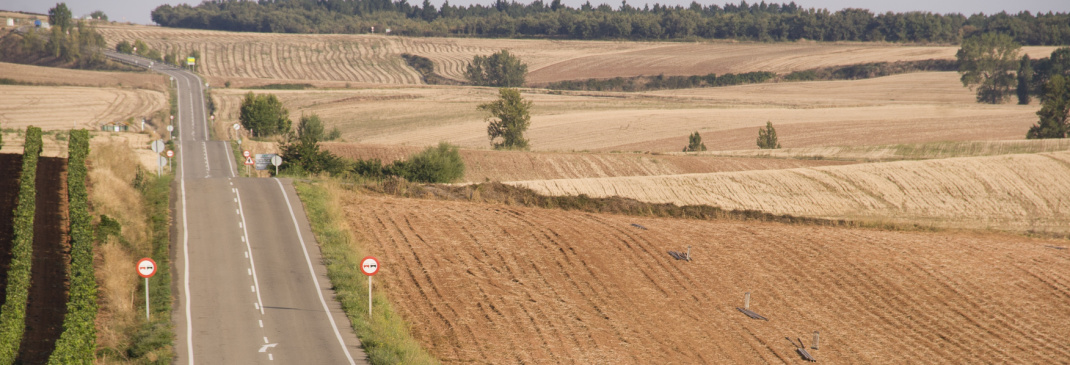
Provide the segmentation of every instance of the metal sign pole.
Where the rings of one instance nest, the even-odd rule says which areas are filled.
[[[150,321],[150,312],[149,289],[149,279],[145,277],[145,286],[146,308],[146,319]]]
[[[369,284],[369,292],[368,290],[369,296],[369,321],[372,315],[372,276],[368,276]]]

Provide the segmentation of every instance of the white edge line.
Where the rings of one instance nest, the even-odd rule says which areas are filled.
[[[244,240],[246,244],[251,269],[254,281],[255,291],[257,295],[257,301],[259,305],[261,315],[264,315],[264,307],[262,303],[261,292],[259,285],[253,256],[251,250],[250,240],[248,239],[248,235],[239,192],[235,191],[238,198],[239,211],[240,211],[239,215],[242,221],[242,228]]]
[[[191,298],[190,286],[189,263],[190,259],[188,247],[189,237],[186,196],[184,166],[184,148],[178,148],[179,152],[180,165],[179,172],[181,176],[180,181],[182,201],[183,241],[183,262],[184,300],[184,308],[186,324],[186,341],[188,361],[190,365],[194,364],[194,356],[192,336]],[[180,131],[178,138],[180,147],[183,139]],[[181,116],[179,116],[179,123],[181,124]]]
[[[305,243],[291,203],[283,185],[279,179],[274,178],[280,188],[287,205],[292,220],[308,266],[310,274],[314,283],[316,292],[337,339],[343,350],[350,364],[355,365],[355,361],[346,346],[333,317],[325,300],[321,289]]]

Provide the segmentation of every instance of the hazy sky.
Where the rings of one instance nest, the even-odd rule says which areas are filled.
[[[928,11],[938,13],[962,13],[967,15],[980,12],[988,14],[1003,11],[1015,13],[1025,10],[1033,12],[1070,12],[1070,1],[1064,0],[877,0],[860,1],[841,0],[795,0],[796,3],[805,8],[827,8],[834,11],[849,7],[869,9],[876,13],[891,11],[899,12],[910,11]],[[156,7],[163,4],[177,5],[182,3],[199,4],[199,1],[151,0],[65,0],[75,17],[88,14],[95,10],[102,10],[113,20],[147,24],[152,24],[149,13]],[[59,1],[45,0],[0,0],[0,10],[9,10],[45,13]],[[636,6],[658,3],[673,5],[688,5],[693,0],[628,0],[629,4]],[[453,5],[482,4],[491,4],[494,0],[452,0]],[[590,0],[595,5],[606,3],[616,8],[620,5],[620,0]],[[574,8],[587,0],[561,0]],[[702,5],[713,4],[723,5],[726,1],[716,1],[699,1]],[[423,0],[408,0],[413,4],[420,4]],[[443,0],[431,0],[437,7]],[[533,0],[516,0],[522,3],[529,3]],[[730,3],[739,4],[735,0]]]

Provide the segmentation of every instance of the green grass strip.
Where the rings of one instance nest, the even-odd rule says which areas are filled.
[[[20,189],[14,219],[11,263],[9,269],[4,304],[0,309],[0,365],[9,365],[15,362],[25,330],[25,318],[31,274],[36,190],[35,184],[38,160],[42,148],[41,129],[30,125],[27,129],[20,179]]]
[[[89,150],[89,133],[83,129],[70,131],[68,166],[68,193],[71,255],[69,299],[63,325],[64,329],[49,360],[49,364],[92,364],[95,358],[96,345],[97,285],[94,272],[93,231],[90,214],[88,210],[88,197],[86,183],[88,172],[86,161]]]
[[[319,244],[328,273],[336,295],[369,357],[371,364],[439,364],[437,360],[424,350],[410,334],[408,324],[394,311],[386,295],[380,290],[373,292],[373,313],[369,318],[368,309],[367,279],[359,270],[359,261],[365,253],[359,242],[345,229],[344,218],[336,200],[322,187],[308,183],[294,183],[304,205],[314,233]]]

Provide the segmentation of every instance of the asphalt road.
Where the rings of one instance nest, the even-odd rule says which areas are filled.
[[[289,179],[236,178],[236,165],[228,143],[211,140],[203,95],[204,83],[195,74],[172,67],[153,65],[154,70],[171,76],[178,87],[179,111],[176,120],[178,198],[176,216],[179,240],[172,245],[174,277],[177,285],[174,319],[176,335],[176,364],[346,364],[367,363],[366,356],[332,290],[302,206]],[[110,57],[145,66],[149,61],[108,51]]]

